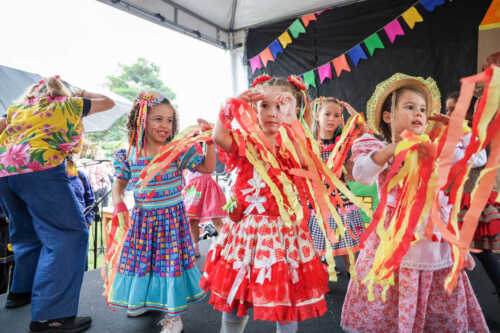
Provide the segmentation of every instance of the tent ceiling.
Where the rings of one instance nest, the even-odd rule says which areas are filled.
[[[173,29],[225,49],[233,49],[243,45],[245,36],[244,30],[264,24],[283,20],[330,7],[341,6],[364,0],[280,0],[157,0],[97,0],[166,27]]]

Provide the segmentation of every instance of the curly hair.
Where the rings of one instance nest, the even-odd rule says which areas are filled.
[[[139,103],[135,103],[131,111],[130,111],[127,123],[127,127],[129,140],[131,140],[135,133],[137,129],[137,119],[139,115],[139,111],[140,105]],[[168,99],[164,98],[159,104],[163,104],[172,107],[173,112],[172,135],[168,138],[166,143],[170,142],[175,136],[178,132],[178,117],[177,112],[174,107]],[[151,107],[147,105],[148,111],[149,111]],[[131,144],[135,146],[135,142]]]
[[[66,82],[55,76],[45,78],[36,84],[31,85],[25,92],[17,101],[20,103],[22,103],[35,98],[54,97],[65,96],[69,97],[73,95],[71,86]]]

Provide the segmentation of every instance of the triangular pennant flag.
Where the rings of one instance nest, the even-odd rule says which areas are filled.
[[[275,40],[269,47],[274,58],[276,58],[278,53],[282,53],[283,51],[282,47],[279,41],[277,40]]]
[[[256,56],[250,59],[251,68],[252,72],[252,74],[254,73],[256,69],[258,69],[262,68],[262,64],[259,55]]]
[[[292,40],[290,35],[287,30],[285,32],[281,34],[278,38],[283,48],[283,49],[287,47],[288,44],[292,43]]]
[[[376,32],[364,40],[364,42],[367,48],[370,55],[371,56],[377,48],[384,49],[384,46],[377,33]]]
[[[430,12],[434,11],[435,7],[443,5],[445,2],[445,0],[420,0],[420,3],[426,10]]]
[[[269,48],[270,47],[268,47],[259,54],[260,57],[265,68],[267,65],[268,61],[274,61],[273,55],[272,54]]]
[[[332,8],[327,8],[316,12],[316,16],[317,14],[318,16],[322,14],[322,13],[331,9]]]
[[[299,19],[296,19],[289,28],[289,30],[294,38],[297,38],[301,33],[305,33],[306,31],[304,27]]]
[[[334,67],[338,78],[339,77],[340,77],[341,72],[344,70],[351,72],[349,71],[351,71],[344,53],[342,55],[336,58],[332,61]]]
[[[356,67],[361,59],[367,59],[366,53],[365,53],[360,44],[358,44],[350,50],[349,49],[348,54],[355,66]]]
[[[321,82],[322,84],[325,79],[326,78],[332,79],[332,73],[330,64],[329,62],[323,65],[318,68],[318,72],[320,80],[320,84]]]
[[[423,18],[415,7],[411,7],[402,14],[402,16],[410,28],[413,29],[416,23],[421,22],[423,22]]]
[[[316,84],[314,70],[312,70],[303,74],[305,83],[306,83],[308,89],[311,85],[312,86],[316,87]]]
[[[316,21],[316,15],[314,13],[310,13],[312,14],[305,15],[301,17],[301,19],[305,27],[309,27],[308,26],[311,21]]]
[[[392,45],[392,42],[393,44],[396,37],[397,35],[401,36],[405,35],[405,34],[397,18],[395,20],[385,26],[384,29]]]
[[[484,17],[479,27],[479,30],[488,30],[496,28],[500,28],[500,0],[493,0]]]

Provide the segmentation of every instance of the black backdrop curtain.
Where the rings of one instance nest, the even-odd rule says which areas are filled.
[[[378,83],[397,72],[426,77],[431,76],[436,80],[444,99],[447,94],[460,88],[459,79],[476,73],[477,65],[477,53],[478,27],[492,0],[454,0],[436,8],[433,12],[427,12],[419,3],[415,6],[425,21],[416,24],[413,30],[400,18],[400,22],[406,36],[398,36],[392,45],[383,30],[379,35],[386,49],[377,49],[373,56],[369,56],[365,46],[361,44],[368,56],[368,60],[361,60],[356,68],[347,55],[351,72],[342,72],[340,78],[336,77],[335,71],[332,66],[333,80],[326,79],[321,85],[316,71],[316,88],[310,86],[309,93],[311,97],[324,96],[333,96],[351,103],[359,111],[365,111],[366,103]],[[416,1],[402,0],[368,0],[353,5],[332,9],[321,14],[316,21],[310,23],[306,33],[301,35],[281,53],[277,57],[274,62],[269,62],[266,68],[257,69],[253,75],[249,66],[250,83],[257,76],[264,73],[274,76],[287,76],[291,74],[301,74],[319,66],[340,55],[397,17],[412,5]],[[259,53],[281,34],[294,20],[291,20],[249,30],[246,43],[246,55],[249,60]]]

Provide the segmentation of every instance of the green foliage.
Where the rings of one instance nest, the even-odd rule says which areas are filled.
[[[131,101],[142,91],[156,91],[164,95],[172,101],[175,99],[175,93],[163,83],[160,78],[160,70],[159,66],[143,58],[139,58],[134,64],[130,65],[118,64],[121,70],[120,74],[115,76],[111,75],[107,76],[107,85],[111,91]],[[128,142],[128,132],[126,126],[128,119],[128,114],[125,114],[114,123],[109,130],[91,133],[87,133],[86,136],[91,142],[105,150],[107,157],[110,157],[112,152],[117,149],[123,144]]]

